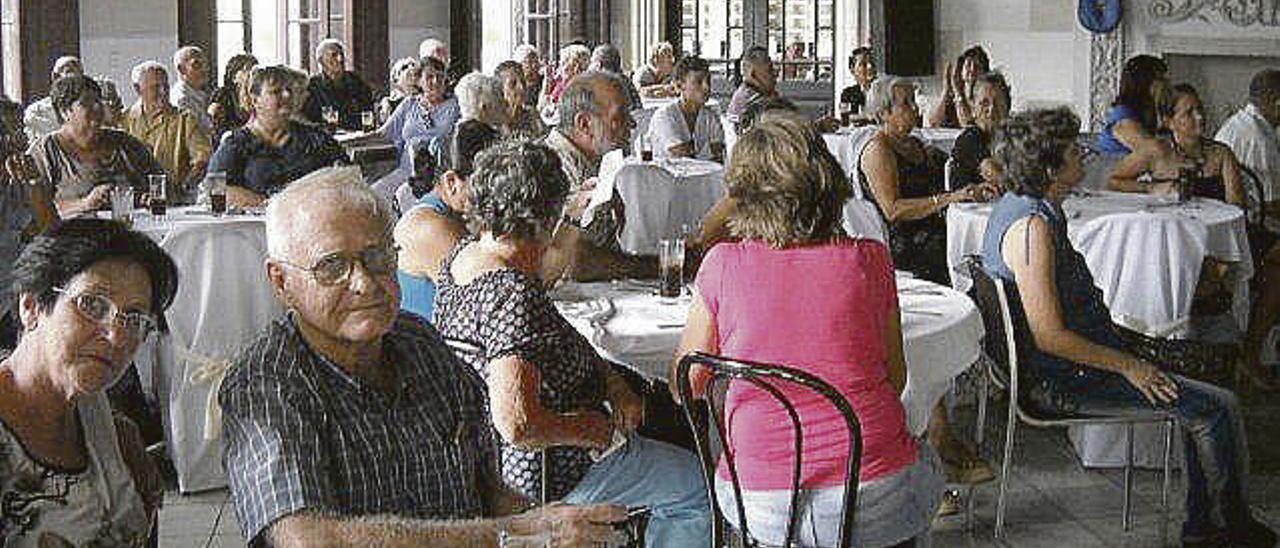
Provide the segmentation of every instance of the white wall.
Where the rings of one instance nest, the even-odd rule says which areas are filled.
[[[433,37],[449,43],[450,0],[389,0],[389,20],[390,62],[403,57],[417,57],[419,43],[426,38]],[[486,8],[485,16],[491,11]]]
[[[148,59],[159,61],[169,67],[172,53],[177,47],[177,6],[172,0],[129,0],[127,9],[122,9],[119,0],[80,0],[80,12],[81,54],[87,73],[91,75],[105,75],[115,82],[126,107],[137,97],[129,81],[129,73],[134,65]],[[170,66],[171,79],[175,76]]]
[[[929,103],[940,94],[942,87],[941,75],[946,65],[971,45],[982,45],[990,55],[993,68],[1002,70],[1013,90],[1015,109],[1053,104],[1070,104],[1080,116],[1088,117],[1088,61],[1090,37],[1076,22],[1076,0],[935,0],[937,23],[937,57],[938,77],[924,79],[924,102]]]

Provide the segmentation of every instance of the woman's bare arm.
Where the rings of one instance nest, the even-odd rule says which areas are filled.
[[[669,387],[674,401],[680,402],[679,385],[677,381],[678,363],[685,355],[699,351],[714,354],[719,351],[714,317],[696,289],[692,289],[692,302],[687,317],[686,323],[669,369]],[[691,391],[696,395],[701,395],[708,379],[705,372],[695,368],[690,371]]]
[[[516,355],[511,355],[490,361],[488,379],[490,408],[494,427],[507,443],[526,449],[535,449],[559,445],[599,448],[607,447],[611,441],[611,418],[600,412],[590,411],[574,413],[560,413],[546,408],[539,401],[540,372],[535,365]]]

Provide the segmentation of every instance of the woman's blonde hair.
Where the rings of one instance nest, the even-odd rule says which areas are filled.
[[[849,182],[841,167],[828,150],[816,128],[800,115],[789,111],[772,110],[763,114],[753,127],[738,137],[726,174],[726,183],[729,195],[737,205],[729,220],[730,231],[739,238],[763,240],[774,247],[826,240],[843,233],[841,226],[843,206],[853,193]]]

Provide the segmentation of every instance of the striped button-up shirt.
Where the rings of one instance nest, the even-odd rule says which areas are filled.
[[[224,465],[244,537],[254,539],[279,518],[304,510],[351,516],[386,514],[423,519],[454,519],[483,515],[482,487],[493,484],[494,454],[483,406],[482,381],[466,366],[458,363],[435,330],[414,316],[401,314],[383,340],[386,367],[395,367],[396,395],[382,393],[309,348],[289,316],[277,320],[236,359],[218,394],[225,418]]]

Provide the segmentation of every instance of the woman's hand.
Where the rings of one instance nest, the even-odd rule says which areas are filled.
[[[504,528],[507,534],[505,546],[520,547],[534,547],[620,546],[625,540],[625,535],[611,524],[627,520],[625,508],[615,505],[571,506],[554,503],[509,518]]]
[[[956,90],[955,83],[955,76],[956,72],[953,62],[949,62],[945,65],[944,74],[944,91],[943,95],[944,99],[949,96],[953,97]]]
[[[1171,404],[1178,399],[1178,385],[1171,377],[1149,362],[1135,359],[1122,372],[1126,379],[1154,405]]]

